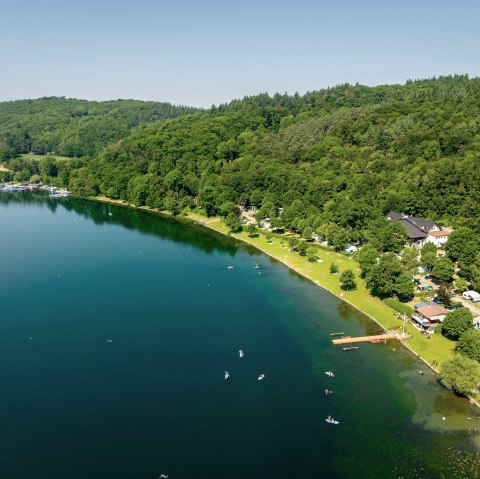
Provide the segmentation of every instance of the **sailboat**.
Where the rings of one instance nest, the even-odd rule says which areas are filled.
[[[225,374],[224,376],[225,380],[228,380],[230,376],[230,374],[226,371],[225,370]]]

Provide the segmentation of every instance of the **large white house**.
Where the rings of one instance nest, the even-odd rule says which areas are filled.
[[[405,226],[409,240],[411,245],[420,248],[427,242],[432,242],[438,247],[442,246],[447,242],[450,231],[444,229],[432,220],[426,220],[422,218],[411,216],[401,213],[393,212],[393,211],[387,214],[386,219],[393,221],[399,221]]]

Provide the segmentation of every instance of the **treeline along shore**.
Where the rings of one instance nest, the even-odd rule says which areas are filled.
[[[388,329],[398,326],[397,314],[411,317],[416,302],[430,303],[434,295],[444,306],[458,306],[456,293],[480,287],[480,79],[456,75],[376,87],[344,85],[300,95],[256,95],[201,111],[180,107],[167,108],[163,117],[148,111],[154,106],[132,104],[118,113],[121,104],[108,105],[119,114],[100,116],[99,109],[56,98],[44,119],[35,102],[0,104],[0,117],[16,118],[16,125],[0,130],[1,180],[38,181],[69,189],[75,196],[103,198],[144,208],[197,218],[208,226],[247,241],[354,305]],[[464,395],[477,396],[480,379],[480,332],[473,330],[473,316],[468,308],[449,311],[443,322],[426,336],[410,324],[408,345],[429,364],[438,369],[445,385]],[[93,148],[64,148],[68,137],[65,128],[45,148],[33,150],[34,140],[40,133],[43,120],[48,125],[55,107],[72,118],[89,117],[107,127],[112,118],[122,118],[117,135],[107,136],[86,121],[67,121],[72,138],[80,138],[85,127]],[[412,242],[412,230],[401,221],[386,220],[388,212],[429,220],[450,234],[439,249],[434,243]],[[424,288],[425,274],[433,276],[435,293]],[[421,280],[422,291],[413,280]]]

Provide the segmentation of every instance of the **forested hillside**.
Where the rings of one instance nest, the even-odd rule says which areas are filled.
[[[59,155],[71,157],[92,156],[97,154],[108,144],[124,137],[131,133],[133,128],[169,118],[175,118],[184,114],[198,111],[197,109],[163,103],[122,100],[100,102],[53,97],[33,100],[23,100],[0,103],[0,159],[6,160],[22,153],[46,154],[51,152]]]
[[[466,226],[480,238],[480,79],[452,76],[388,86],[371,87],[344,85],[299,96],[261,94],[215,107],[210,110],[161,122],[139,129],[131,136],[123,135],[131,127],[169,114],[173,116],[189,110],[131,101],[92,104],[75,100],[48,99],[22,104],[25,110],[34,110],[38,113],[20,118],[36,126],[30,138],[50,138],[53,146],[43,148],[65,154],[93,154],[117,135],[126,137],[104,149],[94,159],[59,163],[44,162],[36,173],[49,177],[48,181],[67,186],[76,194],[84,196],[103,195],[178,213],[188,208],[199,208],[208,215],[221,214],[233,221],[235,204],[259,208],[257,218],[270,217],[273,225],[297,228],[307,238],[314,230],[336,247],[366,238],[389,238],[383,217],[387,211],[394,210],[445,222],[456,227]],[[3,162],[19,178],[25,178],[21,161]],[[61,141],[54,127],[56,117],[64,119]],[[51,102],[64,108],[40,109]],[[377,244],[377,249],[390,250],[385,245]],[[14,114],[10,112],[10,125],[15,123]],[[110,123],[119,126],[112,133]],[[3,104],[7,111],[15,105]]]
[[[479,231],[480,198],[480,80],[457,76],[409,83],[403,86],[366,87],[345,85],[300,96],[261,95],[224,105],[207,112],[157,124],[147,128],[111,146],[87,166],[72,172],[70,186],[81,195],[99,194],[175,211],[198,204],[210,215],[224,212],[230,202],[261,207],[267,216],[276,217],[278,206],[283,208],[283,222],[300,229],[333,223],[345,229],[353,239],[360,237],[367,223],[391,209],[456,224],[465,223]]]

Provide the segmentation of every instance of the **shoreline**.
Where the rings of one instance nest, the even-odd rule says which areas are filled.
[[[349,299],[344,296],[347,292],[333,290],[323,283],[316,279],[310,274],[294,264],[294,261],[287,261],[274,252],[262,245],[260,240],[266,240],[265,235],[259,233],[259,237],[254,239],[249,237],[246,233],[229,233],[228,229],[223,223],[220,218],[210,218],[202,216],[197,213],[191,213],[186,216],[175,217],[168,212],[155,210],[148,207],[138,207],[129,204],[122,200],[115,200],[105,197],[89,197],[90,200],[136,209],[155,214],[164,217],[195,224],[205,227],[222,235],[229,237],[253,247],[264,254],[283,264],[286,267],[328,293],[352,307],[372,321],[384,331],[388,331],[389,327],[371,314]],[[437,377],[440,371],[426,358],[420,355],[410,344],[405,343],[411,339],[406,340],[396,340],[405,348],[431,370]],[[396,312],[391,308],[376,298],[368,294],[367,299],[373,302],[381,302],[383,307],[389,310],[390,314],[396,316]],[[472,397],[466,396],[470,403],[480,409],[480,403]],[[409,333],[416,333],[424,340],[423,335],[413,327],[409,327]],[[324,255],[331,255],[338,259],[340,255],[331,251],[326,251]],[[295,253],[291,254],[297,256],[297,261],[303,257]],[[281,241],[282,237],[274,238]],[[350,258],[346,258],[350,261],[355,261]],[[314,263],[309,265],[312,269]],[[395,317],[394,321],[399,322]],[[363,291],[359,294],[365,294]]]

